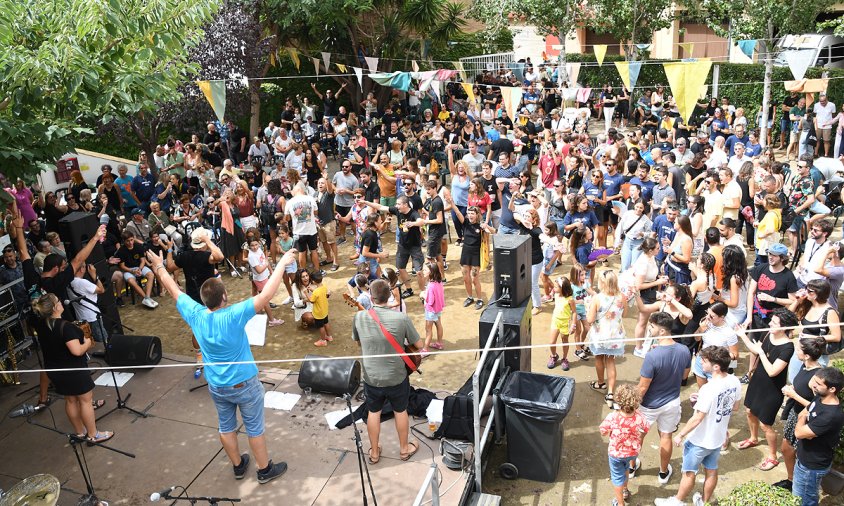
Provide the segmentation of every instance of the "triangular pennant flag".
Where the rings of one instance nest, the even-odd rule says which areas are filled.
[[[799,49],[795,50],[791,50],[782,52],[795,80],[799,80],[803,79],[808,68],[814,60],[815,51],[807,49],[802,50]]]
[[[463,88],[467,95],[469,102],[469,104],[475,104],[475,97],[473,89],[473,85],[471,83],[467,83],[463,82],[465,83],[461,83]]]
[[[379,62],[379,58],[375,57],[364,57],[370,72],[373,73],[377,72],[378,62]]]
[[[579,72],[581,68],[581,63],[579,62],[566,63],[566,72],[568,75],[568,80],[573,86],[577,81],[579,76]]]
[[[363,78],[362,69],[357,67],[352,67],[353,70],[359,82],[359,85],[361,89],[362,92],[363,89]],[[342,70],[345,72],[345,69]]]
[[[419,72],[419,66],[416,60],[412,60],[412,68],[413,72]]]
[[[460,76],[461,80],[465,82],[468,81],[466,73],[462,62],[458,61],[454,61],[453,64],[455,67]]]
[[[712,66],[712,61],[706,60],[691,62],[672,62],[663,64],[665,73],[668,79],[669,85],[681,117],[687,124],[693,112],[698,100],[699,91],[707,78]]]
[[[289,47],[288,46],[287,51],[296,68],[298,72],[300,68],[300,61],[297,50],[295,48]]]
[[[625,61],[623,62],[614,62],[622,81],[624,85],[627,90],[631,90],[630,78],[629,67],[629,62]]]
[[[642,61],[631,61],[628,68],[629,72],[629,84],[628,91],[632,92],[636,85],[641,69],[642,65]]]
[[[316,76],[319,76],[320,70],[320,61],[318,58],[312,57],[311,59],[313,63],[315,68],[315,72]]]
[[[329,52],[321,52],[321,56],[325,67],[326,68],[326,72],[329,72],[330,61],[331,57],[331,53]]]
[[[748,58],[752,58],[757,42],[754,38],[750,40],[738,40],[737,44],[739,48]]]
[[[607,49],[607,45],[602,44],[600,45],[594,45],[593,48],[594,53],[599,66],[602,66],[606,53]]]
[[[692,57],[694,47],[694,43],[692,42],[685,42],[683,43],[679,43],[679,45],[684,51],[684,57],[688,58]]]
[[[276,65],[276,59],[275,52],[271,52],[269,53],[270,65],[273,67],[277,66]]]
[[[501,87],[502,101],[509,118],[515,124],[518,114],[518,107],[523,95],[523,91],[521,87]]]
[[[336,63],[337,68],[343,73],[347,73],[347,69],[346,65],[342,64]]]
[[[215,80],[213,81],[196,81],[198,86],[208,101],[220,122],[224,122],[226,103],[226,95],[225,80]]]
[[[635,44],[636,48],[640,50],[641,51],[645,51],[651,48],[651,44],[647,43],[638,43],[640,44]]]
[[[442,101],[441,100],[441,95],[440,86],[441,82],[437,80],[432,80],[430,84],[432,90],[435,95],[438,102]]]
[[[410,82],[410,73],[396,71],[398,72],[386,73],[377,73],[369,74],[369,77],[376,82],[384,86],[392,87],[406,92],[409,88]]]

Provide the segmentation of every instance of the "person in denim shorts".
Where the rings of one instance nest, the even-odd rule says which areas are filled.
[[[244,328],[257,311],[266,306],[279,288],[287,266],[294,263],[298,252],[291,248],[285,254],[259,294],[237,304],[229,305],[226,288],[220,278],[210,278],[201,285],[200,294],[204,306],[181,291],[164,266],[162,256],[148,250],[147,257],[160,283],[175,300],[178,311],[191,328],[205,359],[204,371],[210,394],[218,413],[220,440],[233,466],[235,478],[239,480],[244,477],[250,461],[249,453],[240,454],[237,436],[237,413],[239,409],[249,440],[249,444],[258,467],[257,474],[258,482],[264,484],[282,475],[288,469],[285,462],[273,463],[269,457],[264,432],[264,392]],[[229,365],[216,365],[221,362],[241,362]]]

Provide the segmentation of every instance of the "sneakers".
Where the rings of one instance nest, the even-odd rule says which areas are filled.
[[[257,471],[258,482],[261,484],[265,484],[284,474],[287,469],[287,465],[284,461],[277,464],[273,464],[272,460],[270,460],[267,468]]]
[[[469,306],[473,304],[474,303],[474,299],[471,297],[467,297],[464,301],[463,306],[464,308]]]
[[[481,299],[477,299],[475,302],[475,309],[478,310],[482,309],[484,305],[484,301]]]
[[[563,371],[568,371],[570,370],[570,366],[569,362],[565,357],[561,362],[561,367]]]
[[[419,352],[419,354],[423,359],[428,357],[430,355],[430,351],[426,348],[422,348]]]
[[[343,244],[347,241],[345,237],[341,237],[337,240],[337,244],[338,246]]]
[[[780,481],[773,484],[773,486],[782,488],[788,490],[789,492],[792,491],[793,483],[791,480],[785,479]]]
[[[640,348],[634,348],[633,353],[634,356],[644,359],[647,353],[647,351],[642,347]]]
[[[444,260],[443,263],[443,270],[447,270],[449,269],[449,265],[447,261]]]
[[[673,473],[673,469],[670,462],[667,467],[667,471],[665,472],[659,471],[658,476],[658,481],[660,485],[667,485]],[[679,503],[679,501],[676,503],[665,503],[668,504],[675,504]],[[677,499],[672,497],[671,499]]]
[[[203,362],[203,358],[201,350],[195,350],[195,354],[196,366],[194,374],[194,379],[198,379],[202,374]]]
[[[741,384],[748,384],[750,380],[750,378],[748,374],[744,374],[739,380]]]
[[[142,304],[147,307],[153,309],[155,309],[159,304],[151,298],[150,297],[146,297],[142,300]]]
[[[405,299],[411,297],[414,293],[412,288],[408,288],[403,291],[402,291],[400,295],[402,299]]]
[[[235,270],[232,270],[231,273],[231,277],[240,277],[239,273]]]
[[[559,355],[554,355],[550,356],[547,363],[547,367],[548,369],[552,369],[556,367],[558,363],[559,359]]]
[[[702,494],[699,492],[694,492],[692,500],[692,504],[695,506],[705,506],[705,504],[702,498]]]
[[[281,305],[288,305],[293,303],[294,301],[293,297],[292,296],[288,296],[288,297],[283,300],[285,301],[282,301]]]
[[[654,506],[684,506],[684,503],[676,498],[675,495],[667,498],[658,498],[654,500]]]
[[[632,468],[628,468],[628,476],[629,478],[633,478],[637,475],[636,474],[641,467],[641,462],[638,456],[635,460],[634,467]]]
[[[332,264],[332,267],[330,269],[331,272],[336,272],[339,268],[340,267],[339,265],[335,263],[336,264]]]
[[[235,467],[233,464],[233,469],[236,480],[240,480],[244,478],[249,465],[250,459],[248,454],[245,453],[241,455],[241,463]]]
[[[580,360],[584,361],[588,360],[589,356],[587,351],[584,349],[580,349],[575,351],[575,356],[579,358]]]

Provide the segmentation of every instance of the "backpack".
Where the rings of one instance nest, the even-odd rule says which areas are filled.
[[[458,394],[448,396],[444,401],[442,423],[432,436],[437,439],[445,438],[472,441],[474,437],[474,429],[473,404],[470,396],[458,393]]]

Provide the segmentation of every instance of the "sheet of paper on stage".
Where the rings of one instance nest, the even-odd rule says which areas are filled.
[[[337,430],[336,423],[345,417],[349,415],[348,407],[340,410],[327,413],[324,415],[327,423],[330,430]],[[359,406],[353,406],[351,410],[356,411]],[[363,423],[363,420],[357,420],[356,423]]]
[[[438,423],[442,423],[443,412],[444,404],[444,400],[438,399],[433,399],[430,403],[426,411],[426,415],[430,423],[431,422]]]
[[[265,407],[273,409],[289,411],[291,410],[301,397],[301,395],[297,394],[272,391],[273,392],[266,392],[265,397]]]
[[[110,372],[107,372],[100,375],[95,381],[95,385],[102,386],[114,386],[114,382],[112,376]],[[114,376],[117,382],[117,387],[122,387],[133,377],[134,373],[126,372],[115,372]]]
[[[255,314],[247,323],[244,329],[248,338],[248,341],[251,346],[264,346],[265,342],[267,323],[268,318],[266,314]]]

